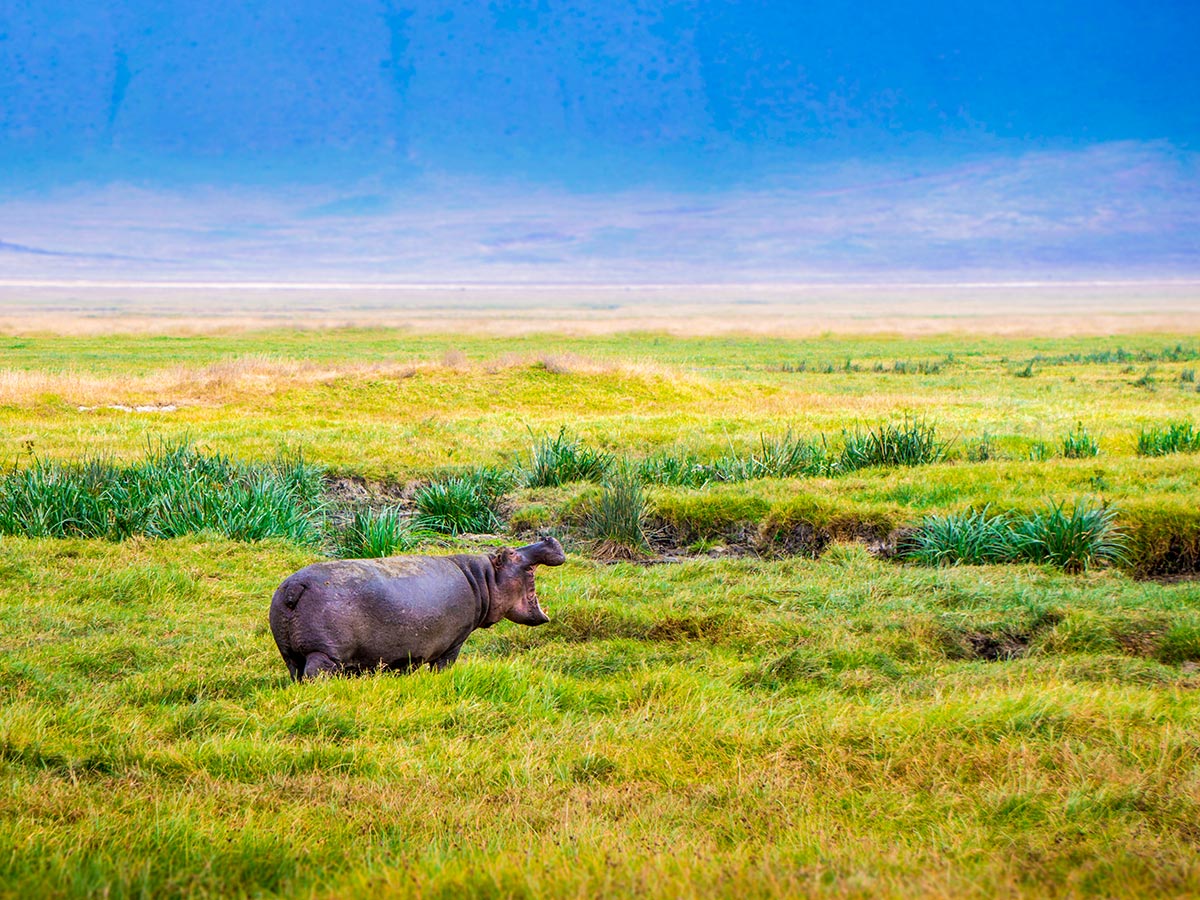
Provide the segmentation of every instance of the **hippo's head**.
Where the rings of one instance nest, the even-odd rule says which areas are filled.
[[[505,618],[517,623],[532,626],[544,624],[550,621],[539,605],[535,588],[534,570],[537,565],[559,566],[565,562],[565,554],[559,542],[551,536],[540,541],[517,549],[503,548],[490,557],[495,571],[496,593],[492,600],[492,612],[488,617],[489,623]]]

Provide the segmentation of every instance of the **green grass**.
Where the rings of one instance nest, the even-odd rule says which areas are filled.
[[[1189,421],[1171,422],[1165,426],[1156,426],[1140,431],[1137,437],[1137,453],[1142,456],[1160,456],[1175,453],[1200,451],[1200,434]]]
[[[128,542],[5,539],[0,590],[4,651],[0,658],[0,891],[8,895],[356,895],[538,895],[777,896],[780,891],[857,897],[987,893],[998,884],[1015,896],[1078,893],[1129,897],[1200,890],[1194,866],[1197,681],[1185,664],[1200,659],[1200,595],[1195,584],[1146,585],[1107,572],[1068,577],[1029,567],[925,569],[892,566],[842,544],[818,560],[695,562],[672,566],[600,565],[576,558],[538,576],[552,624],[530,630],[506,623],[471,637],[458,664],[446,672],[290,684],[265,625],[265,609],[277,580],[314,557],[285,543],[246,544],[202,537]]]
[[[1061,445],[1061,452],[1063,457],[1069,459],[1083,459],[1097,456],[1099,452],[1099,442],[1091,436],[1081,423],[1077,423],[1076,427],[1062,438]]]
[[[568,435],[564,425],[554,437],[548,436],[538,440],[532,449],[527,467],[522,473],[524,485],[528,487],[554,487],[577,481],[599,482],[609,473],[614,463],[613,455],[586,446],[578,439]]]
[[[585,514],[584,531],[588,538],[596,542],[600,554],[607,557],[635,556],[649,549],[649,543],[645,532],[646,500],[639,472],[626,461],[614,467],[605,480],[597,496],[589,503]]]
[[[0,536],[0,896],[581,897],[1192,896],[1200,893],[1196,856],[1200,738],[1200,472],[1191,453],[1140,454],[1139,435],[1194,418],[1195,335],[1141,335],[1090,339],[862,335],[805,339],[419,335],[379,329],[170,337],[0,337],[0,464],[27,509],[55,510],[59,538]],[[448,672],[290,683],[265,621],[270,595],[285,575],[330,553],[456,552],[524,542],[543,530],[563,537],[568,564],[538,572],[538,594],[552,622],[534,630],[505,622],[472,636]],[[285,488],[310,531],[273,537],[206,524],[173,538],[131,528],[154,496],[183,497],[202,481],[219,516],[253,518],[231,498],[268,475]],[[338,508],[323,508],[321,472],[347,476],[362,492]],[[148,466],[145,447],[191,438],[193,449],[170,465]],[[904,565],[884,557],[924,533],[933,565]],[[297,475],[275,459],[281,443],[305,452]],[[1104,454],[1068,453],[1064,434],[1083,448],[1102,434]],[[108,409],[107,405],[176,404],[174,413]],[[1004,566],[985,563],[1002,537],[1013,556]],[[615,546],[643,549],[636,562],[609,561]],[[107,496],[104,516],[70,513],[95,501]],[[421,516],[437,518],[437,537],[420,533]],[[72,532],[74,518],[108,525]]]
[[[431,531],[454,535],[469,533],[490,533],[502,527],[497,507],[504,480],[488,470],[480,470],[474,473],[452,476],[431,482],[417,490],[414,500],[417,513],[416,526]]]
[[[1001,456],[1027,457],[1030,441],[1058,442],[1087,408],[1089,430],[1105,435],[1105,458],[1131,458],[1138,429],[1189,416],[1193,410],[1190,391],[1137,389],[1116,359],[1154,359],[1164,382],[1177,382],[1196,339],[1162,335],[1080,339],[858,336],[802,339],[674,338],[649,333],[583,338],[543,335],[510,338],[422,335],[383,329],[348,329],[307,333],[283,330],[215,335],[2,338],[0,366],[18,378],[0,394],[0,464],[10,464],[30,442],[39,458],[72,460],[98,452],[123,462],[140,456],[148,438],[200,437],[236,458],[264,459],[284,440],[335,472],[406,482],[452,466],[505,465],[528,450],[529,433],[555,435],[562,427],[592,448],[644,457],[660,450],[692,452],[701,460],[752,453],[761,434],[836,435],[859,424],[925,417],[956,444],[988,433]],[[942,359],[955,358],[937,374],[882,378],[871,367],[912,359]],[[546,353],[572,354],[595,362],[595,368],[557,374],[536,363]],[[834,374],[780,372],[780,362],[808,357],[837,361]],[[1011,366],[1039,355],[1055,361],[1030,380],[1003,378]],[[174,412],[125,412],[105,405],[175,404]],[[464,366],[442,366],[447,347],[458,347],[468,359]],[[840,371],[848,356],[865,371]],[[652,360],[653,366],[627,366],[627,360]]]
[[[925,465],[937,462],[946,457],[947,443],[938,440],[935,423],[906,418],[901,424],[885,424],[863,430],[843,432],[843,447],[833,466],[833,471],[848,472],[879,466],[904,466]]]
[[[396,507],[378,510],[358,510],[354,512],[348,524],[337,533],[335,540],[335,554],[341,558],[377,558],[406,553],[422,544],[431,542],[436,536],[433,531],[416,527],[412,518]]]
[[[682,487],[699,487],[716,482],[733,483],[766,478],[784,478],[828,473],[832,467],[824,439],[801,439],[790,431],[773,438],[761,433],[757,447],[742,454],[730,451],[704,462],[689,452],[660,451],[637,462],[638,477],[646,484]]]
[[[321,482],[320,470],[298,457],[283,456],[270,464],[242,464],[220,454],[205,454],[186,442],[176,445],[160,442],[139,463],[123,466],[98,457],[71,463],[35,459],[28,467],[15,469],[0,477],[0,534],[61,537],[93,537],[119,541],[135,535],[166,538],[209,530],[243,541],[283,536],[299,543],[318,543]]]
[[[901,550],[902,556],[925,565],[977,565],[1014,562],[1016,555],[1009,518],[1005,515],[992,513],[987,508],[978,511],[970,510],[963,513],[929,516],[911,535],[907,536]]]
[[[1026,514],[992,513],[987,509],[928,517],[914,533],[906,537],[900,554],[904,557],[928,565],[959,564],[976,565],[996,563],[1028,562],[1055,566],[1069,572],[1080,572],[1094,567],[1129,563],[1127,538],[1118,527],[1116,510],[1081,501],[1068,508],[1060,502]]]

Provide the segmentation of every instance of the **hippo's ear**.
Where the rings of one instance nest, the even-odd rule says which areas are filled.
[[[490,556],[490,560],[493,567],[497,572],[501,571],[507,566],[511,565],[522,566],[527,565],[524,559],[519,552],[511,548],[505,547],[498,550]]]
[[[554,537],[545,537],[541,541],[517,549],[515,553],[519,555],[527,566],[542,565],[555,566],[562,565],[566,558],[561,544]]]

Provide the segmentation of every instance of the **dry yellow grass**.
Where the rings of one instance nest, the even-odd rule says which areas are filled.
[[[570,353],[508,354],[482,361],[470,361],[462,350],[450,349],[438,361],[384,362],[317,362],[274,357],[263,354],[242,355],[199,367],[176,365],[141,376],[103,375],[73,370],[63,371],[0,369],[0,403],[20,404],[31,402],[42,396],[53,395],[80,406],[192,406],[218,403],[250,394],[269,396],[282,389],[328,383],[347,378],[401,380],[421,372],[434,373],[440,371],[468,375],[472,372],[493,374],[537,365],[556,375],[610,375],[624,377],[656,377],[692,382],[696,376],[657,362],[600,360]]]

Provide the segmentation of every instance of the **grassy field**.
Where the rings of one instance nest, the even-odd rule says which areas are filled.
[[[829,337],[806,339],[419,335],[382,329],[192,335],[0,336],[0,896],[784,896],[1191,896],[1200,888],[1200,539],[1200,456],[1186,427],[1200,423],[1200,335],[1146,334],[1105,338]],[[564,538],[569,563],[538,575],[550,624],[533,630],[506,623],[472,637],[450,671],[290,684],[265,621],[271,591],[290,571],[345,547],[355,516],[396,515],[403,538],[430,553],[519,542],[542,529]],[[924,566],[904,559],[904,542],[936,521],[986,509],[1012,523],[1052,505],[1111,511],[1118,557],[1069,572],[1050,564]],[[491,478],[492,533],[457,535],[408,525],[428,513],[427,486],[482,478]],[[294,508],[284,528],[210,511],[164,520],[153,498],[194,491],[232,504],[267,495]],[[644,541],[617,563],[595,521],[624,485],[642,496]],[[919,426],[932,435],[930,456],[911,465],[852,461],[868,437]],[[563,484],[536,474],[535,447],[556,438],[603,463]],[[187,441],[204,476],[171,487],[143,458]],[[49,522],[54,478],[82,485],[81,512]],[[283,453],[306,466],[301,476],[263,467]],[[44,513],[42,531],[28,526],[26,501]]]

